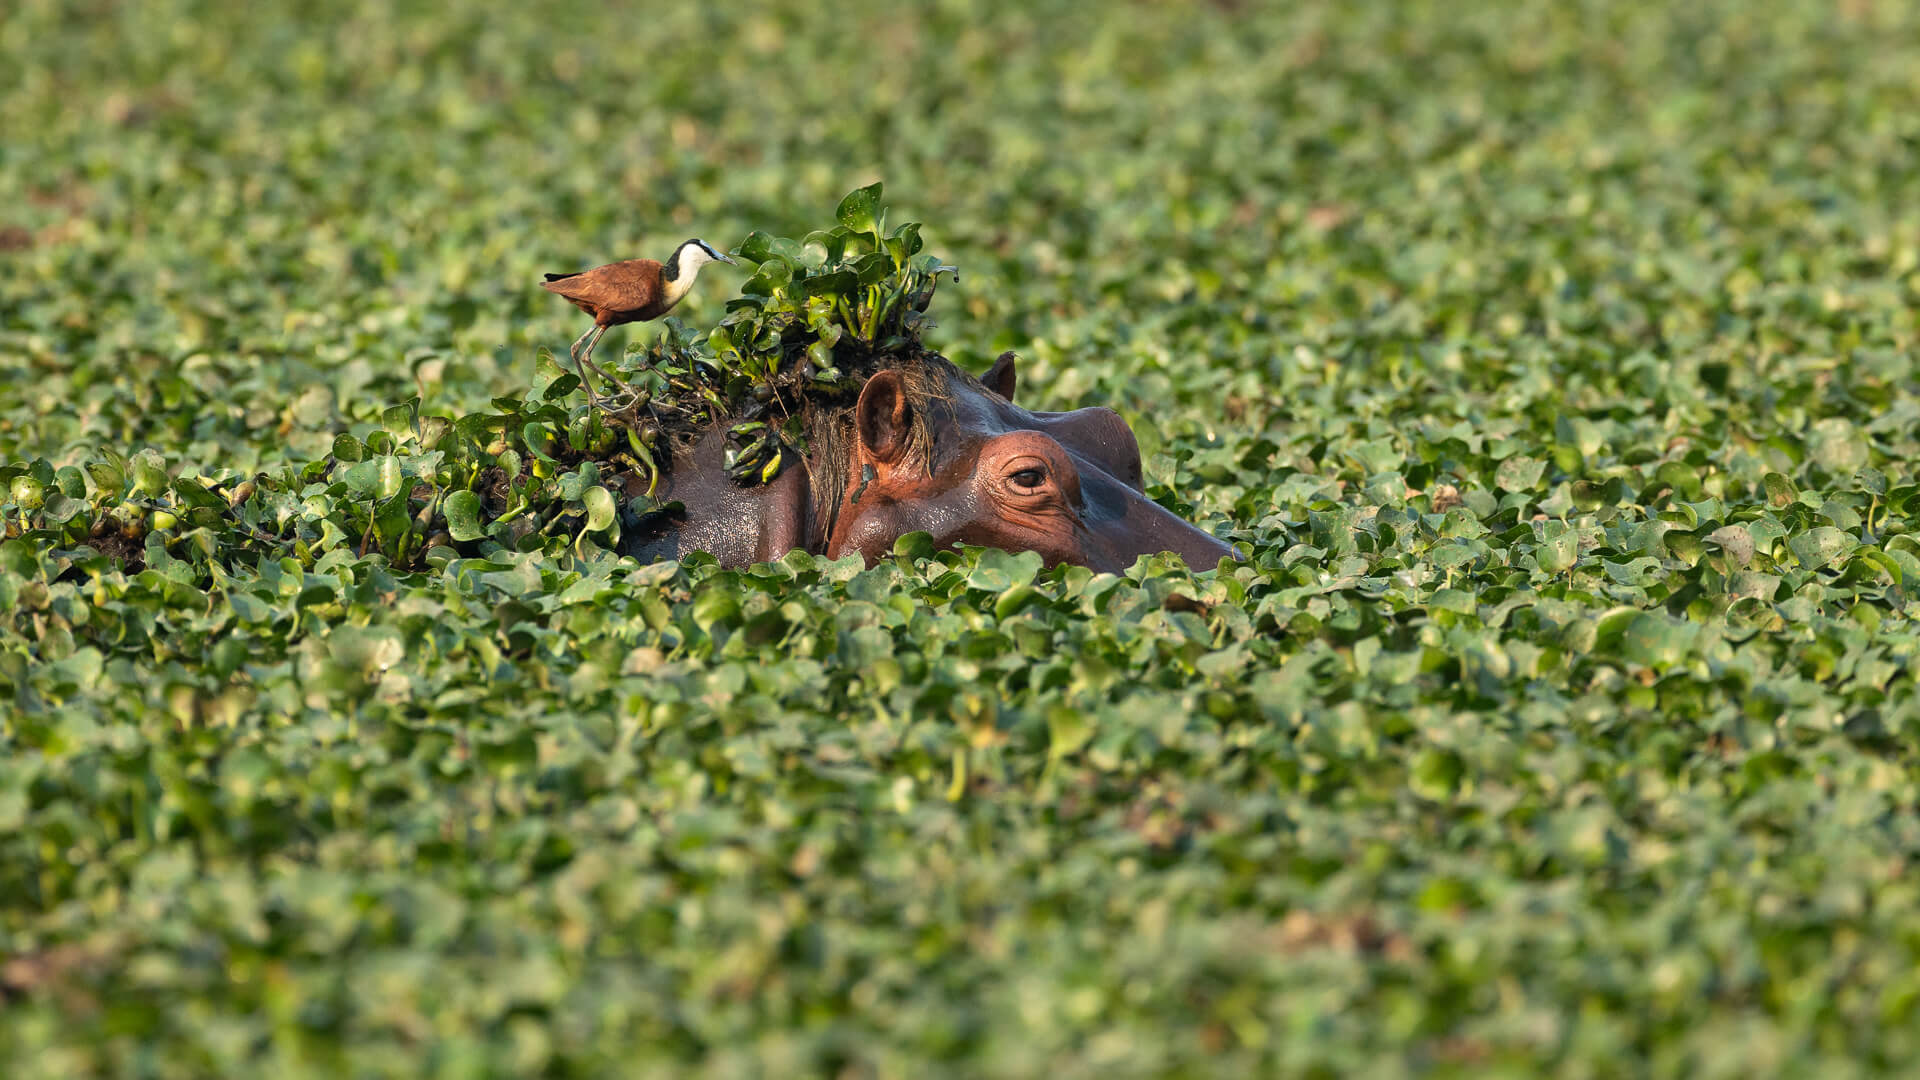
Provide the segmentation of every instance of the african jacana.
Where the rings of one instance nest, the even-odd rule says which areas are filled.
[[[600,404],[584,369],[588,367],[629,393],[631,388],[593,363],[590,356],[604,332],[613,325],[654,320],[668,312],[688,293],[702,266],[714,260],[734,265],[734,260],[697,238],[682,242],[665,264],[651,259],[633,259],[606,264],[587,271],[565,274],[546,274],[542,287],[557,294],[593,316],[595,325],[574,342],[570,350],[591,405]]]

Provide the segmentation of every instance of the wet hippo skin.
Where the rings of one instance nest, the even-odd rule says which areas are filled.
[[[708,551],[729,567],[775,559],[796,547],[835,559],[857,551],[870,565],[889,554],[900,535],[925,530],[940,547],[966,544],[1040,553],[1049,565],[1065,562],[1109,572],[1123,571],[1141,555],[1171,551],[1196,569],[1209,569],[1235,553],[1225,544],[1145,497],[1137,441],[1120,415],[1102,407],[1055,413],[1031,413],[1012,402],[1017,379],[1012,354],[1006,354],[978,381],[942,360],[916,371],[882,370],[869,377],[854,404],[822,422],[811,459],[764,486],[740,487],[724,473],[725,435],[717,428],[675,457],[658,497],[685,505],[684,518],[655,518],[630,532],[625,550],[643,559],[674,558],[692,551]]]

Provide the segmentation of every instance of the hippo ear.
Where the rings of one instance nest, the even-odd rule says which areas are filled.
[[[904,386],[898,372],[884,369],[870,377],[864,386],[855,409],[857,432],[862,447],[870,457],[884,464],[894,464],[904,455],[909,442],[910,408]]]
[[[1010,350],[1001,354],[981,379],[984,386],[1010,402],[1014,400],[1017,377],[1015,368],[1016,354]]]

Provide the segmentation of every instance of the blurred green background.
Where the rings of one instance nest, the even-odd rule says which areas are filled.
[[[824,225],[840,195],[871,180],[963,275],[936,300],[934,345],[973,370],[1013,347],[1029,407],[1116,406],[1142,439],[1151,492],[1254,554],[1238,575],[1199,579],[1157,564],[1116,583],[976,553],[864,573],[796,564],[748,574],[510,559],[488,574],[393,576],[375,562],[83,573],[52,547],[0,546],[0,689],[0,1057],[18,1077],[264,1075],[1307,1075],[1896,1076],[1920,1059],[1914,658],[1915,312],[1920,309],[1920,7],[1899,1],[1204,3],[215,4],[10,0],[0,10],[0,463],[157,447],[176,472],[310,461],[408,396],[455,415],[521,386],[583,327],[538,273]],[[715,267],[678,315],[714,321],[739,278]]]

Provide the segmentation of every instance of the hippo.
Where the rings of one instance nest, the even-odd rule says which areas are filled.
[[[707,551],[727,566],[742,566],[801,550],[835,559],[858,553],[869,566],[889,555],[901,535],[924,530],[940,548],[963,544],[1039,553],[1049,566],[1067,563],[1118,574],[1143,555],[1172,551],[1195,569],[1214,569],[1233,549],[1145,497],[1139,447],[1126,422],[1111,409],[1096,407],[1056,413],[1031,412],[1013,403],[1017,380],[1014,354],[1004,353],[984,376],[975,378],[936,353],[924,352],[869,374],[852,404],[819,404],[807,416],[809,456],[764,486],[740,487],[724,472],[725,425],[686,438],[675,449],[655,498],[686,508],[671,514],[656,511],[631,521],[621,548],[642,560],[672,559],[693,551]]]

